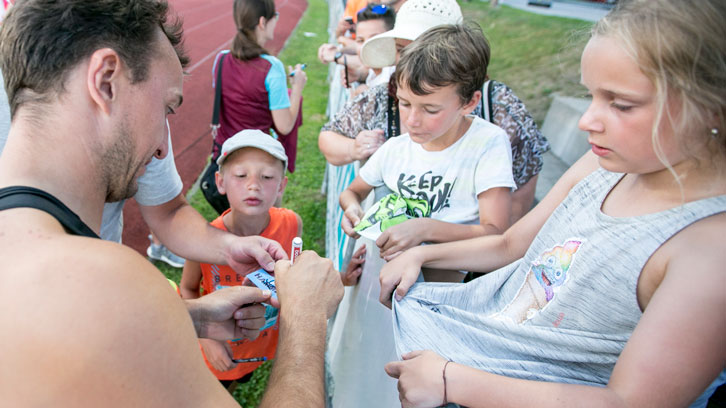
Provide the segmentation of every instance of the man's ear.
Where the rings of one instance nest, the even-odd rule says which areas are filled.
[[[475,91],[470,101],[463,105],[462,108],[464,115],[468,115],[469,114],[474,110],[481,100],[482,94],[480,90],[476,90],[478,91]]]
[[[111,102],[117,97],[118,87],[118,80],[121,76],[121,61],[119,55],[113,50],[109,48],[104,48],[95,51],[91,56],[89,61],[87,75],[87,84],[90,97],[103,113],[110,114],[111,106]]]
[[[221,173],[221,169],[216,172],[215,173],[215,180],[217,187],[218,190],[220,194],[225,195],[226,193],[224,186],[223,180],[224,178],[223,174]]]
[[[259,19],[257,27],[258,27],[263,30],[266,28],[267,20],[264,16],[261,16]]]

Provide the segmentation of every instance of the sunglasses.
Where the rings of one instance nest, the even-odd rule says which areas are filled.
[[[388,10],[390,6],[383,4],[378,4],[368,9],[372,12],[377,15],[381,15],[385,14]],[[357,14],[359,14],[365,11],[369,6],[367,6],[367,7],[360,10]]]

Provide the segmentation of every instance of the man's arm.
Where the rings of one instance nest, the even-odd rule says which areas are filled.
[[[151,229],[164,244],[173,252],[185,258],[206,263],[227,264],[239,272],[245,273],[255,269],[260,266],[269,271],[274,268],[274,261],[287,258],[285,252],[277,242],[259,237],[239,237],[211,226],[207,222],[194,208],[190,206],[181,193],[173,199],[163,204],[155,206],[140,206],[142,216]]]
[[[296,260],[293,267],[286,261],[278,262],[275,269],[277,291],[281,306],[280,311],[280,334],[276,357],[265,394],[260,408],[281,407],[323,407],[325,403],[324,380],[324,360],[327,320],[334,312],[343,295],[343,288],[339,273],[333,269],[331,260],[319,257],[313,251],[305,251]]]

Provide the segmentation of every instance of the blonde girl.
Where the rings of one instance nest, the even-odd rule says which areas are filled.
[[[726,290],[726,241],[726,120],[726,4],[721,0],[625,0],[596,25],[582,56],[582,82],[592,95],[592,104],[580,120],[580,127],[588,133],[592,149],[563,176],[540,205],[502,235],[410,249],[385,266],[381,273],[382,303],[393,304],[395,340],[404,360],[386,364],[386,373],[398,379],[403,407],[437,406],[451,402],[471,407],[498,406],[648,406],[667,407],[704,406],[714,387],[726,381]],[[413,284],[421,266],[493,272],[466,285]]]

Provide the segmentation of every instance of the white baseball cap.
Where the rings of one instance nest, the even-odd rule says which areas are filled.
[[[246,129],[237,133],[232,137],[228,139],[223,143],[220,155],[217,160],[218,167],[221,167],[225,159],[235,151],[245,147],[252,147],[264,151],[283,162],[285,169],[287,165],[288,158],[281,143],[270,135],[258,129]]]
[[[363,64],[371,68],[380,68],[395,65],[396,61],[396,52],[395,39],[399,38],[413,41],[430,28],[445,24],[460,24],[463,19],[460,7],[455,0],[409,0],[402,5],[397,14],[395,24],[393,29],[370,38],[363,44],[360,53],[360,57]]]

